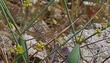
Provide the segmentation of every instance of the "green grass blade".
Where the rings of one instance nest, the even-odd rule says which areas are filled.
[[[10,22],[13,24],[19,34],[20,34],[20,32],[16,23],[12,15],[11,14],[11,13],[8,8],[6,4],[5,0],[0,0],[1,4],[6,12]]]
[[[9,23],[10,23],[10,21],[7,15],[7,13],[5,9],[4,10],[4,6],[2,2],[0,0],[0,8],[2,12],[2,13],[6,19],[6,20],[8,24],[9,29],[12,34],[13,38],[14,38],[16,43],[17,43],[16,37],[15,34],[11,29],[11,27]]]
[[[20,36],[20,33],[18,34],[16,32],[14,32],[11,30],[11,27],[9,23],[15,24],[16,25],[16,23],[12,23],[15,22],[5,3],[4,0],[0,0],[0,8],[2,10],[2,12],[6,19],[8,24],[8,27],[9,27],[10,31],[12,31],[13,38],[17,41],[17,44],[18,44],[18,41],[21,46],[23,47],[24,51],[26,51],[26,52],[23,54],[22,55],[17,55],[21,57],[16,59],[16,61],[17,63],[21,63],[20,61],[24,61],[25,63],[28,63],[28,52],[27,52],[27,46],[26,46],[26,43],[22,37],[22,36]],[[17,36],[20,36],[18,40],[18,37],[17,38],[15,34],[17,34]],[[13,34],[13,33],[15,33]]]

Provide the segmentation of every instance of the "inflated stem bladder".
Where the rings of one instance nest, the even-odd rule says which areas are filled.
[[[68,63],[79,63],[80,61],[80,45],[78,44],[77,43],[71,52],[68,56],[67,59]]]

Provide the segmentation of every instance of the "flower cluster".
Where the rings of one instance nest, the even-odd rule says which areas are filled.
[[[35,45],[35,49],[38,51],[43,51],[44,47],[45,49],[45,44],[41,41],[40,41]]]
[[[11,48],[8,50],[12,53],[15,53],[19,55],[19,54],[23,54],[24,52],[24,50],[22,46],[18,44],[17,44],[15,48]]]
[[[30,7],[32,5],[30,1],[31,0],[24,0],[23,3],[23,7]]]
[[[95,33],[99,34],[100,32],[101,34],[101,29],[98,29],[98,27],[95,31]]]
[[[18,44],[15,49],[16,53],[19,54],[23,54],[24,50],[22,46]]]
[[[86,39],[82,36],[77,36],[76,38],[76,42],[77,44],[81,44],[84,43],[84,39]]]

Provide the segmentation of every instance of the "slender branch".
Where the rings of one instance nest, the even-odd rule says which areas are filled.
[[[105,63],[110,57],[110,56],[106,58],[100,63]]]

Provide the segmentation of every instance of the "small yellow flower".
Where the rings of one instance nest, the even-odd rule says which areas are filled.
[[[30,1],[31,0],[24,0],[23,3],[23,7],[30,7],[32,5]]]
[[[15,53],[15,49],[14,48],[10,48],[9,51],[11,53]]]
[[[22,46],[18,44],[17,45],[15,49],[16,53],[19,54],[23,54],[24,50]]]
[[[35,47],[36,50],[41,51],[45,48],[45,45],[42,41],[38,41],[40,42],[36,44]]]
[[[96,32],[94,33],[99,33],[97,34],[101,33],[101,29],[97,29],[95,30]]]
[[[108,23],[101,23],[101,24],[103,28],[107,28],[108,27]]]
[[[99,37],[101,34],[101,29],[96,29],[95,31],[97,32],[95,32]]]
[[[76,43],[79,44],[85,43],[83,42],[84,38],[83,36],[77,36],[76,39]]]

